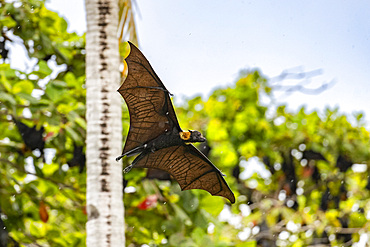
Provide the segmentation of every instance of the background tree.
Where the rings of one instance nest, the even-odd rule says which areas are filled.
[[[0,137],[0,195],[1,227],[2,246],[14,246],[32,244],[43,246],[77,246],[85,244],[85,195],[84,148],[86,124],[85,119],[85,91],[84,87],[85,73],[85,44],[84,37],[67,32],[67,23],[55,13],[46,9],[42,1],[16,1],[10,2],[0,1],[0,24],[2,48],[0,70]],[[10,66],[12,53],[16,49],[26,51],[25,59],[28,65],[23,72]],[[42,156],[44,152],[45,163]]]
[[[255,239],[260,246],[301,246],[326,244],[327,246],[341,244],[349,246],[358,241],[361,233],[365,234],[369,226],[367,220],[369,193],[366,188],[368,184],[369,146],[369,133],[365,128],[365,123],[362,114],[354,114],[351,123],[345,115],[339,113],[338,109],[326,109],[323,113],[315,112],[308,113],[303,107],[296,113],[289,112],[284,105],[274,109],[260,103],[261,95],[271,94],[271,87],[258,71],[249,71],[237,81],[234,87],[216,90],[205,103],[200,97],[188,101],[184,113],[191,115],[189,126],[202,126],[207,134],[209,144],[212,148],[211,157],[217,165],[233,171],[235,179],[234,188],[238,188],[239,211],[236,207],[231,208],[235,218],[241,213],[240,221],[235,227],[235,234],[239,234],[240,239]],[[231,216],[227,220],[231,225],[235,219]],[[257,167],[256,173],[248,171]]]
[[[116,156],[122,152],[122,142],[121,101],[116,91],[120,83],[119,67],[120,63],[117,33],[118,29],[118,0],[108,0],[102,1],[90,0],[85,2],[87,23],[86,44],[86,109],[87,131],[86,141],[87,167],[87,195],[86,193],[88,221],[86,227],[87,235],[86,246],[124,246],[124,221],[122,177],[122,165],[114,162]]]

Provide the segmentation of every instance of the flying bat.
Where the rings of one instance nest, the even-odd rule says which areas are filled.
[[[118,90],[127,104],[130,116],[130,127],[122,155],[116,158],[117,161],[126,156],[138,155],[134,160],[131,165],[125,168],[124,172],[128,172],[133,168],[152,168],[162,170],[169,173],[179,184],[182,190],[197,189],[207,190],[210,194],[227,198],[231,203],[235,203],[235,196],[224,179],[220,170],[203,154],[195,147],[190,143],[203,142],[206,140],[199,131],[183,131],[180,127],[170,97],[171,95],[159,78],[148,61],[138,48],[130,42],[128,42],[131,50],[128,56],[125,60],[128,67],[128,73],[125,80]]]

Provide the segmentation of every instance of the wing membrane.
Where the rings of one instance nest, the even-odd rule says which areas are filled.
[[[130,127],[123,153],[124,154],[169,131],[176,127],[178,131],[181,131],[169,95],[169,93],[154,71],[150,64],[144,56],[134,45],[129,42],[131,50],[129,56],[125,59],[128,67],[128,75],[118,91],[123,97],[128,107],[130,115]]]
[[[178,182],[182,190],[197,189],[202,189],[208,191],[210,194],[225,197],[232,203],[234,203],[235,199],[234,195],[224,179],[222,173],[198,150],[191,144],[187,145],[175,146],[158,150],[153,153],[149,152],[145,155],[139,156],[133,163],[135,167],[139,167],[160,169],[165,171],[172,175]]]

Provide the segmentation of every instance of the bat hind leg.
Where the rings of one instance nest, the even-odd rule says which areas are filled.
[[[127,173],[137,164],[137,162],[147,155],[149,152],[150,154],[150,150],[144,150],[144,152],[143,152],[135,158],[131,165],[127,166],[123,171],[125,172],[123,173]],[[144,148],[148,147],[147,146],[145,143]],[[141,165],[140,167],[142,167]]]
[[[124,173],[128,173],[133,167],[133,165],[130,165],[126,167],[123,171]]]
[[[137,147],[125,153],[124,153],[116,158],[116,161],[118,161],[125,156],[129,157],[140,153],[144,151],[144,149],[148,148],[147,147],[147,144],[144,144],[144,145]]]

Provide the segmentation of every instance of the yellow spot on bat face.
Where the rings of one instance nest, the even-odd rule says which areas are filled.
[[[180,132],[180,137],[182,140],[186,140],[185,141],[190,139],[191,133],[188,131],[183,131],[185,132]]]

